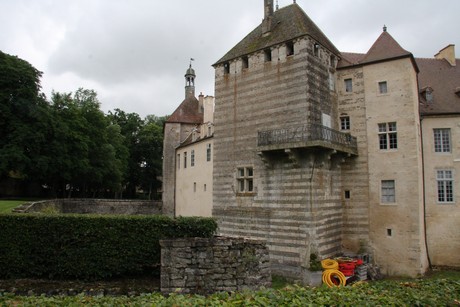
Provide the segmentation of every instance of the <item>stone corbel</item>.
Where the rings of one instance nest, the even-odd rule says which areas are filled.
[[[300,161],[298,155],[294,150],[290,149],[286,149],[284,150],[288,157],[289,161],[293,164],[294,167],[298,167],[300,163]]]
[[[272,166],[271,165],[270,162],[265,154],[261,151],[257,152],[257,154],[260,158],[264,165],[264,166],[268,168]]]

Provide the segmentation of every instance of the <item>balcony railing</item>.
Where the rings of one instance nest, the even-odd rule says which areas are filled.
[[[337,149],[344,148],[346,152],[357,154],[357,142],[356,138],[347,133],[340,132],[324,126],[316,124],[310,124],[308,125],[264,131],[258,131],[258,146],[281,147],[275,145],[281,145],[282,148],[295,147],[323,146],[324,147]]]

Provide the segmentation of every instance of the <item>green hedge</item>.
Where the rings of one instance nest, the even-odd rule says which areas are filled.
[[[99,216],[77,215],[26,215],[10,214],[0,216],[0,278],[42,278],[65,279],[71,278],[84,279],[104,279],[117,276],[140,275],[159,273],[160,258],[161,254],[159,240],[164,238],[195,237],[210,237],[214,235],[217,229],[217,223],[212,218],[189,218],[183,217],[174,219],[163,216]]]

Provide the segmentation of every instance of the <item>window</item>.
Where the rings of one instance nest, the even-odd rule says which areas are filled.
[[[193,149],[191,152],[191,167],[195,166],[195,152]]]
[[[437,170],[437,177],[436,175],[438,194],[438,202],[441,203],[449,203],[453,202],[453,171],[451,170]]]
[[[329,72],[329,80],[328,78],[329,84],[329,89],[330,91],[334,91],[335,89],[335,81],[334,74],[331,72]]]
[[[181,154],[177,154],[177,164],[179,170],[180,168],[181,160],[180,155]]]
[[[294,44],[293,42],[289,42],[287,43],[286,44],[286,56],[289,56],[294,55]]]
[[[313,52],[315,56],[319,57],[319,53],[320,47],[318,43],[314,43],[313,48]]]
[[[242,67],[243,69],[247,69],[249,67],[249,63],[248,56],[243,56],[242,59]]]
[[[196,192],[196,182],[194,182],[193,187],[193,192]]]
[[[382,123],[378,124],[379,134],[379,146],[381,150],[392,149],[397,149],[397,141],[396,122],[392,122],[388,123]]]
[[[393,180],[382,180],[381,183],[381,202],[384,203],[394,203],[395,201],[395,181]]]
[[[345,92],[350,93],[353,91],[352,80],[353,79],[349,78],[344,80],[345,88]]]
[[[387,83],[386,81],[382,81],[378,83],[379,89],[379,93],[382,94],[386,94],[387,92]]]
[[[242,167],[237,169],[237,174],[238,192],[242,193],[249,192],[253,192],[253,168],[251,167]]]
[[[265,62],[269,62],[272,61],[271,50],[270,48],[266,49],[264,51],[264,58]]]
[[[205,184],[204,184],[204,188],[203,189],[205,193],[207,189],[207,185]]]
[[[230,64],[227,62],[225,62],[224,65],[224,74],[229,74],[230,72]]]
[[[212,134],[212,126],[210,125],[208,125],[208,136],[211,136]]]
[[[346,199],[350,199],[351,197],[351,195],[350,190],[345,190],[344,193],[344,198]]]
[[[207,148],[206,153],[207,157],[207,161],[211,161],[211,144],[207,144]]]
[[[451,141],[450,134],[450,130],[449,128],[445,128],[443,129],[433,129],[434,135],[434,142],[435,152],[440,153],[447,152],[447,153],[451,152],[451,145],[450,147]]]
[[[335,56],[333,55],[331,55],[330,58],[330,66],[334,68],[335,68],[336,60]]]
[[[187,152],[184,152],[184,168],[187,168]]]
[[[350,117],[348,116],[341,116],[340,119],[340,124],[341,130],[350,130]]]

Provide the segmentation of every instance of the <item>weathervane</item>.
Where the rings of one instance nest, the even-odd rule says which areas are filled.
[[[190,65],[189,65],[191,68],[191,62],[194,61],[194,58],[190,58]]]

